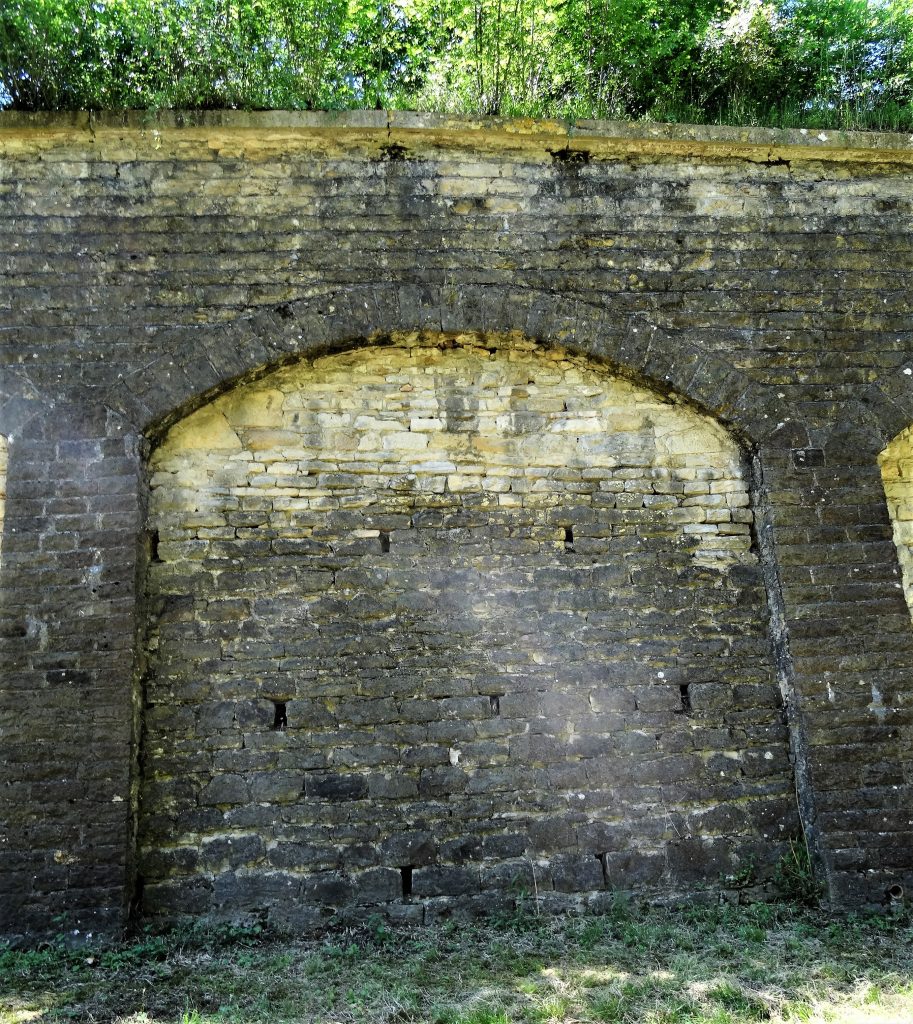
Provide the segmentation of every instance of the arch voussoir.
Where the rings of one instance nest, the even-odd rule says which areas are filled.
[[[558,298],[540,290],[515,288],[507,291],[496,285],[445,284],[369,285],[331,289],[267,310],[262,309],[223,324],[163,330],[155,338],[160,356],[137,372],[121,379],[105,395],[105,404],[127,418],[142,433],[156,433],[199,404],[247,376],[258,375],[290,359],[312,356],[395,331],[476,331],[484,333],[521,333],[549,347],[560,346],[600,360],[617,372],[659,390],[673,392],[731,428],[745,440],[759,441],[769,435],[775,422],[765,409],[762,389],[738,369],[638,314],[621,319],[602,306],[572,297]]]
[[[913,423],[913,357],[869,386],[859,398],[860,418],[864,417],[875,423],[877,434],[873,439],[876,445],[872,454],[877,454],[899,434]]]

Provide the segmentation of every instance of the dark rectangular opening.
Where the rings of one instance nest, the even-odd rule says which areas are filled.
[[[574,535],[572,526],[564,526],[564,548],[566,552],[574,552]]]
[[[602,872],[604,885],[609,886],[609,880],[607,860],[607,854],[603,852],[595,854],[595,855],[600,864]]]
[[[681,712],[686,714],[691,712],[691,702],[689,688],[689,684],[680,684],[679,688],[680,692]]]
[[[162,560],[159,555],[159,531],[155,529],[147,531],[147,540],[149,556],[149,561],[156,564],[161,563]]]
[[[288,727],[287,710],[286,703],[277,701],[273,703],[275,708],[273,725],[272,727],[274,731],[283,731]]]
[[[413,866],[406,866],[400,867],[401,881],[402,897],[404,901],[410,899],[412,892],[412,880]]]

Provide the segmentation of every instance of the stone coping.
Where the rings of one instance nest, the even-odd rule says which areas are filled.
[[[477,117],[405,111],[346,110],[333,112],[216,110],[212,111],[138,111],[0,112],[0,136],[42,135],[56,137],[137,133],[143,136],[179,133],[184,137],[217,134],[306,137],[344,132],[352,138],[386,133],[391,141],[408,138],[445,147],[473,145],[482,148],[532,149],[561,147],[598,153],[617,151],[697,156],[733,156],[772,162],[797,160],[913,163],[913,134],[728,126],[592,120],[565,121],[544,119]]]

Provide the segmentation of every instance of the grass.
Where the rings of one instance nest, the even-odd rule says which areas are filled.
[[[508,922],[401,929],[386,925],[296,940],[240,931],[180,930],[100,947],[69,948],[62,939],[28,951],[0,948],[0,1024],[74,1021],[131,1024],[276,1024],[295,1021],[328,1024],[681,1024],[748,1024],[804,1021],[817,1024],[909,1024],[913,1019],[913,920],[908,916],[830,919],[819,912],[778,905],[692,907],[674,910],[619,905],[610,915],[569,918],[515,917]]]

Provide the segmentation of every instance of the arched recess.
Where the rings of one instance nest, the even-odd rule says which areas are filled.
[[[266,917],[281,927],[306,927],[343,908],[509,899],[518,887],[548,893],[588,893],[608,888],[683,886],[767,873],[798,826],[786,735],[768,637],[768,607],[756,552],[745,461],[730,433],[689,406],[613,376],[591,359],[541,347],[516,334],[413,332],[356,350],[299,361],[228,392],[171,426],[152,455],[138,860],[147,913]]]
[[[879,460],[901,572],[901,581],[907,602],[913,616],[913,425],[898,434],[879,455]]]

